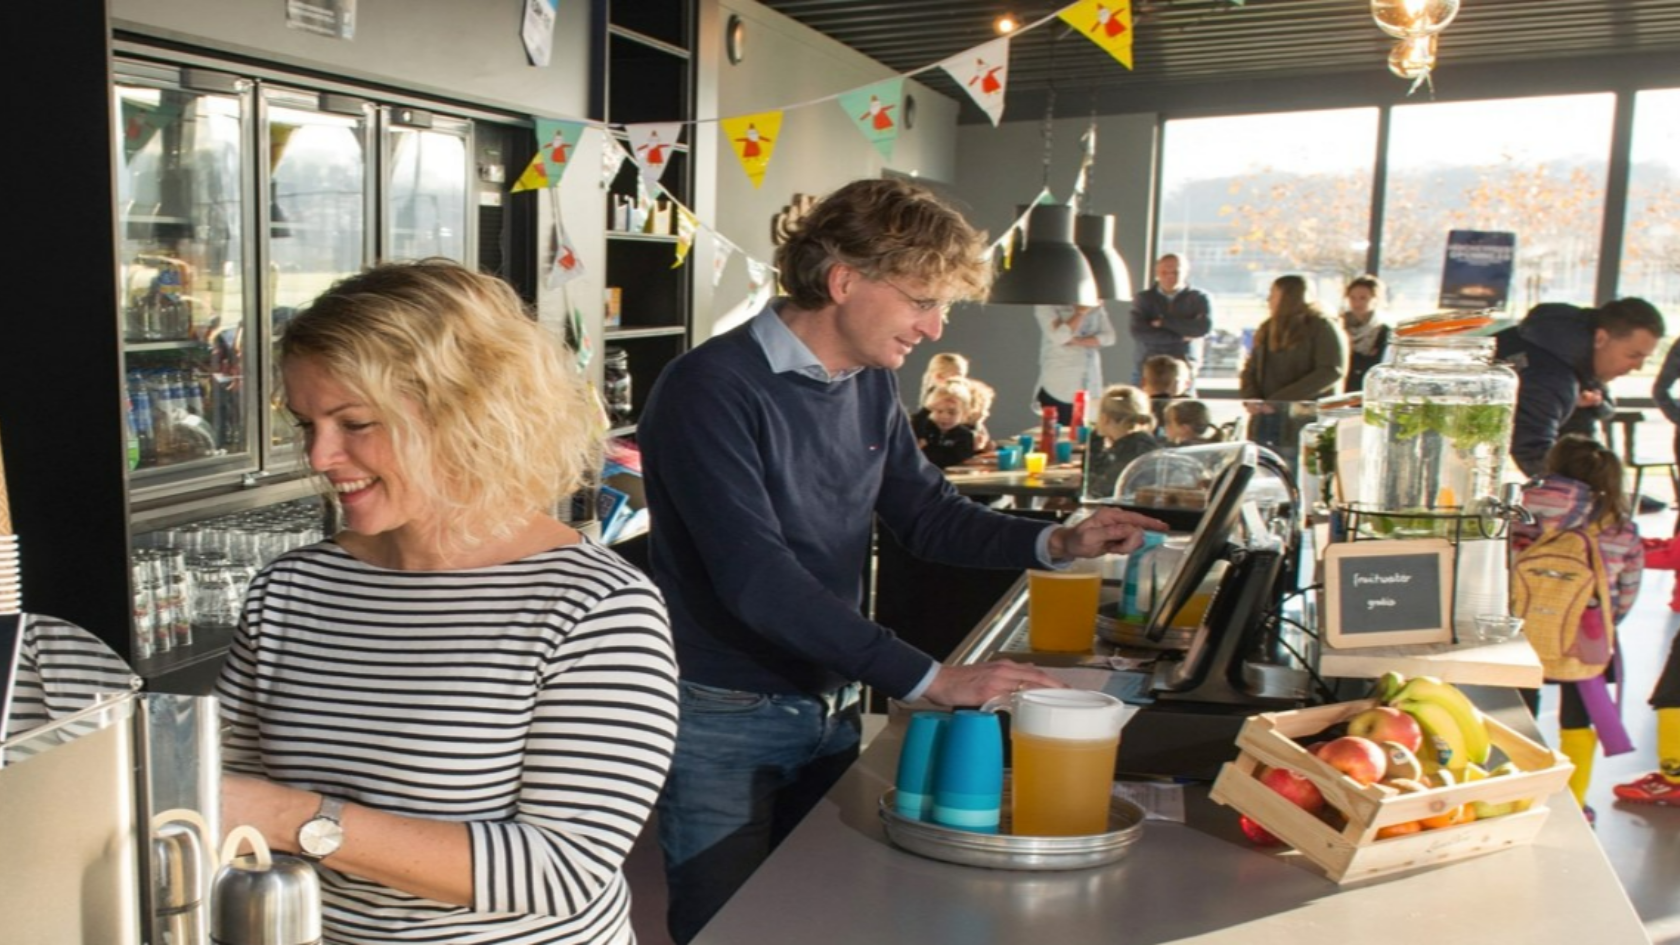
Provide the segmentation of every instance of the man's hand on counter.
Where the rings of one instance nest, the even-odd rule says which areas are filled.
[[[1144,531],[1166,531],[1168,527],[1164,522],[1144,515],[1109,506],[1100,506],[1095,508],[1090,516],[1071,526],[1058,527],[1050,535],[1048,550],[1052,560],[1059,561],[1094,557],[1104,554],[1127,554],[1142,546]]]
[[[1006,695],[1022,689],[1053,688],[1067,688],[1064,684],[1035,666],[1006,660],[960,666],[941,666],[922,698],[945,707],[961,707],[978,706],[992,698]]]

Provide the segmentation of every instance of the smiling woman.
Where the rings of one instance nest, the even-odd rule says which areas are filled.
[[[573,490],[597,456],[597,410],[557,344],[526,314],[511,287],[447,261],[380,266],[336,284],[290,322],[279,346],[286,404],[307,440],[307,459],[345,510],[346,531],[325,542],[281,555],[254,580],[218,689],[225,720],[223,810],[226,823],[254,825],[274,850],[300,853],[320,871],[326,939],[347,942],[494,940],[529,945],[618,943],[630,939],[623,863],[663,784],[675,737],[675,669],[664,605],[645,575],[549,515],[551,503]]]

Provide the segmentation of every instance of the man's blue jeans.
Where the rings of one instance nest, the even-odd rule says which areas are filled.
[[[771,695],[708,687],[684,681],[680,685],[680,725],[674,761],[658,806],[659,836],[665,859],[669,903],[668,928],[677,945],[688,943],[813,807],[857,757],[862,732],[858,688],[855,684],[825,698],[802,695]]]

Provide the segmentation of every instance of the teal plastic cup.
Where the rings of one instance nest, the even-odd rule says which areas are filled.
[[[900,815],[922,821],[932,821],[935,794],[934,779],[936,762],[943,734],[951,719],[950,713],[925,711],[913,713],[900,752],[895,783],[895,808]]]
[[[952,716],[943,733],[934,764],[932,821],[942,826],[981,833],[998,833],[1000,828],[1002,791],[1004,775],[1001,727],[996,714],[977,710],[958,710]]]

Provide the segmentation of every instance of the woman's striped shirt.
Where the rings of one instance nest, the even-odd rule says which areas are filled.
[[[22,614],[22,636],[6,732],[0,733],[0,737],[11,738],[89,707],[102,696],[138,690],[140,682],[126,663],[101,641],[82,628],[51,616]]]
[[[464,821],[470,826],[474,899],[471,909],[420,898],[321,866],[326,940],[336,943],[410,942],[562,945],[628,941],[629,895],[621,865],[654,805],[669,766],[677,723],[675,669],[664,602],[646,577],[608,550],[586,541],[508,564],[464,571],[394,571],[367,565],[329,541],[284,555],[257,576],[218,688],[226,729],[223,754],[229,769],[404,815]]]

